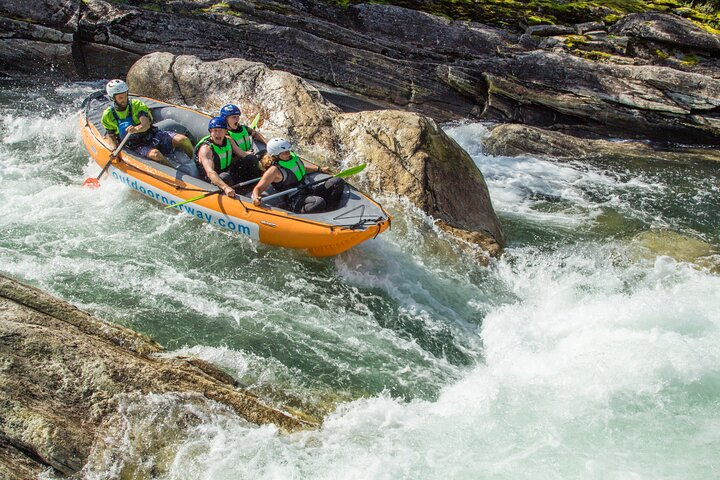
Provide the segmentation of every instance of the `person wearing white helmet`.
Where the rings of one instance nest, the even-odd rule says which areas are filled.
[[[142,156],[166,165],[173,166],[165,157],[176,148],[181,148],[191,159],[193,155],[192,144],[187,136],[178,133],[162,131],[154,127],[152,114],[148,107],[139,99],[129,99],[128,86],[123,80],[113,79],[106,86],[107,95],[113,100],[113,104],[104,111],[101,121],[107,133],[105,138],[110,147],[114,149],[126,135],[132,135],[125,146]],[[192,174],[196,173],[193,167],[193,172],[185,172]]]
[[[261,194],[271,185],[279,192],[300,186],[305,182],[307,174],[317,172],[330,174],[328,167],[320,167],[304,160],[291,150],[291,145],[287,140],[280,138],[273,138],[267,144],[267,152],[264,162],[267,166],[265,173],[253,190],[252,195],[253,205],[261,206]],[[287,208],[297,213],[315,213],[337,209],[344,190],[345,183],[342,179],[335,177],[329,177],[326,181],[313,185],[308,185],[308,189],[302,189],[287,199]]]

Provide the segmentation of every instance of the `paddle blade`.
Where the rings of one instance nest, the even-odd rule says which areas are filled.
[[[258,124],[260,120],[260,113],[258,112],[254,118],[250,125],[250,127],[254,129],[257,128]]]
[[[100,184],[97,178],[92,177],[85,179],[85,180],[83,184],[84,187],[93,188],[99,188]]]
[[[365,169],[367,165],[363,163],[354,167],[349,168],[338,173],[334,175],[335,177],[339,178],[343,178],[351,176],[356,174],[360,172]]]

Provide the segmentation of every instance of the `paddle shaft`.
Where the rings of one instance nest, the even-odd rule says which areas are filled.
[[[121,150],[129,139],[131,134],[127,134],[123,139],[116,149],[111,152],[109,159],[99,174],[95,179],[97,182],[101,178],[112,162],[118,155]]]
[[[165,208],[172,208],[199,200],[205,198],[209,196],[215,195],[223,192],[222,188],[217,190],[197,196],[179,203],[174,204],[166,206]],[[254,179],[242,182],[231,186],[233,189],[249,185],[257,182],[262,178],[260,177]]]
[[[362,164],[357,166],[349,168],[334,175],[294,188],[290,189],[265,197],[260,200],[263,202],[289,195],[291,195],[299,191],[324,182],[333,177],[342,178],[353,175],[360,172],[365,168],[366,164]]]

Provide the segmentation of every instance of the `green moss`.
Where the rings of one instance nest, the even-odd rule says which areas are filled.
[[[16,17],[12,16],[14,17],[8,17],[11,19],[17,21],[26,23],[35,24],[37,23],[37,21],[29,18],[21,17]]]
[[[561,1],[553,0],[437,0],[432,2],[413,0],[401,0],[393,1],[377,0],[370,3],[390,4],[423,11],[452,19],[476,21],[482,23],[517,29],[521,23],[532,25],[540,23],[563,24],[571,24],[592,21],[603,21],[613,23],[624,14],[649,11],[675,11],[682,8],[688,18],[692,18],[713,28],[720,28],[720,0],[707,0],[707,3],[700,3],[696,0],[568,0]],[[325,3],[341,6],[367,2],[367,0],[325,0]]]
[[[140,5],[140,8],[147,10],[158,12],[163,11],[163,10],[160,5],[149,3],[144,3]]]
[[[663,50],[657,49],[656,48],[655,53],[659,58],[660,58],[664,60],[669,58],[669,55],[665,52]]]
[[[585,51],[576,49],[572,53],[587,59],[595,61],[611,61],[613,56],[609,53],[598,51]]]
[[[691,66],[697,65],[700,61],[698,57],[695,55],[686,55],[682,61],[681,63],[684,65]]]
[[[587,43],[587,37],[580,35],[567,35],[565,38],[565,44],[568,48],[572,48],[578,45],[583,45]]]

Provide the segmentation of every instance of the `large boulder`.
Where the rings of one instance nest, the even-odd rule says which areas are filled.
[[[418,114],[397,111],[381,110],[377,111],[338,115],[333,124],[340,156],[358,163],[368,162],[371,166],[366,176],[367,190],[406,197],[415,205],[438,220],[438,225],[446,231],[481,247],[485,251],[497,256],[504,243],[502,229],[493,208],[483,176],[467,153],[443,132],[432,119]]]
[[[238,59],[204,62],[195,57],[158,53],[143,57],[128,72],[128,81],[133,92],[172,102],[186,103],[214,113],[224,103],[232,102],[240,104],[249,119],[259,110],[266,120],[263,131],[269,135],[288,137],[310,158],[326,158],[324,162],[340,169],[342,159],[354,164],[369,163],[368,184],[371,191],[388,195],[405,195],[413,204],[438,220],[440,226],[496,255],[504,244],[501,227],[492,206],[484,179],[470,157],[429,118],[415,113],[386,110],[343,114],[323,99],[314,87],[292,74],[272,70],[261,64]]]
[[[96,318],[54,297],[0,275],[0,447],[0,478],[24,479],[37,478],[37,474],[48,467],[65,476],[77,473],[86,462],[94,444],[102,440],[105,423],[117,413],[119,398],[134,398],[141,403],[147,394],[182,393],[195,399],[210,400],[226,405],[251,422],[276,424],[281,430],[290,431],[314,425],[262,404],[255,396],[237,389],[233,379],[208,363],[199,360],[155,356],[163,350],[158,344],[139,334]]]
[[[284,71],[272,70],[260,63],[237,59],[230,59],[205,62],[194,56],[180,56],[161,52],[145,56],[133,65],[127,75],[128,82],[132,92],[174,103],[178,103],[201,108],[209,114],[217,114],[221,106],[230,103],[237,103],[246,116],[250,118],[260,112],[264,131],[274,132],[291,137],[305,144],[331,149],[333,141],[331,121],[341,111],[324,100],[317,90],[302,79]]]

